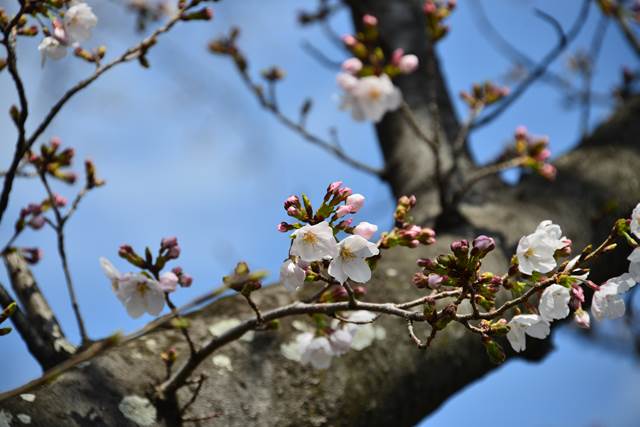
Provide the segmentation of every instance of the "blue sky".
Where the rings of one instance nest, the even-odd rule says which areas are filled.
[[[237,24],[243,29],[240,41],[254,73],[276,63],[288,72],[278,91],[282,109],[294,116],[305,97],[314,98],[314,107],[308,122],[312,131],[325,136],[334,125],[347,152],[375,166],[382,163],[371,124],[354,124],[348,114],[338,111],[335,72],[322,67],[301,50],[301,42],[308,39],[338,61],[346,57],[316,28],[301,28],[295,23],[296,10],[314,5],[312,1],[282,0],[277,2],[243,1],[216,3],[214,21],[178,26],[149,53],[150,71],[131,63],[115,69],[71,101],[44,136],[58,136],[76,148],[78,159],[91,156],[108,185],[89,195],[67,229],[68,252],[82,310],[92,337],[102,337],[118,329],[131,332],[151,318],[129,319],[100,271],[97,258],[106,255],[124,269],[116,255],[118,245],[127,242],[138,248],[157,245],[162,236],[178,235],[183,251],[179,264],[195,277],[194,287],[176,293],[177,303],[185,302],[217,285],[239,259],[275,273],[286,253],[288,240],[275,231],[275,224],[283,219],[282,202],[289,194],[305,192],[317,200],[328,183],[339,178],[368,198],[360,219],[389,226],[393,201],[387,188],[375,179],[355,171],[286,130],[260,108],[241,83],[229,61],[206,53],[206,42]],[[501,395],[502,418],[486,420],[486,425],[511,425],[512,416],[526,412],[518,426],[595,425],[630,426],[640,413],[632,397],[637,396],[640,371],[632,359],[589,345],[567,329],[554,338],[559,349],[538,366],[514,361],[459,393],[428,420],[426,425],[463,425],[471,407],[484,408]],[[555,154],[571,148],[578,136],[578,112],[564,109],[557,91],[539,82],[499,120],[472,135],[472,148],[479,161],[487,161],[499,152],[517,125],[524,124],[534,133],[549,135]],[[469,88],[472,83],[503,75],[509,64],[479,36],[467,2],[462,2],[450,21],[452,32],[438,47],[452,94]],[[548,25],[531,16],[534,5],[556,16],[567,29],[577,13],[578,0],[556,1],[494,0],[484,3],[493,22],[515,45],[524,46],[531,57],[541,58],[556,40]],[[91,72],[91,67],[71,57],[40,67],[36,39],[20,42],[20,68],[27,83],[32,113],[29,125],[34,126],[52,104],[71,84]],[[69,336],[76,341],[78,336],[56,254],[52,232],[26,232],[18,244],[42,246],[46,258],[33,270]],[[115,55],[139,38],[133,30],[133,18],[114,2],[90,2],[101,20],[92,42],[108,45],[108,55]],[[616,28],[610,27],[606,35],[604,47],[594,75],[595,87],[607,93],[618,80],[621,64],[638,66]],[[3,338],[0,364],[21,367],[3,371],[0,389],[12,388],[40,373],[16,333]],[[7,241],[19,208],[45,196],[38,183],[21,180],[15,186],[6,222],[0,229],[0,241]],[[6,72],[0,75],[0,111],[8,111],[14,93]],[[594,7],[581,36],[572,48],[587,48],[598,14]],[[7,141],[15,140],[12,124],[4,114],[0,118],[0,136]],[[340,13],[332,23],[340,34],[350,31],[348,14]],[[12,144],[0,145],[0,162],[7,165]],[[608,108],[594,108],[593,124],[607,116]],[[553,68],[567,76],[565,54]],[[74,190],[58,185],[58,192],[71,196]],[[456,97],[458,111],[465,111]],[[0,281],[8,283],[3,270]]]

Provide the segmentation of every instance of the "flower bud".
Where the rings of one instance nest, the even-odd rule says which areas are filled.
[[[506,356],[502,346],[488,336],[483,336],[482,341],[485,348],[487,354],[491,362],[495,364],[499,364],[503,363],[506,358]]]
[[[177,237],[173,236],[169,237],[166,237],[161,240],[161,248],[162,250],[166,250],[178,245]]]
[[[581,328],[585,329],[589,329],[590,327],[590,317],[589,313],[585,311],[580,307],[575,311],[574,315],[574,319],[577,325]]]
[[[167,258],[170,259],[176,259],[180,256],[181,250],[180,246],[176,244],[175,246],[170,247],[167,254]]]
[[[362,237],[368,240],[373,236],[378,229],[377,225],[366,222],[360,222],[354,229],[354,234]]]
[[[299,208],[300,206],[300,201],[298,197],[294,195],[292,195],[285,200],[284,205],[284,209],[287,210],[291,207],[295,207]]]
[[[463,257],[467,256],[469,248],[468,241],[464,239],[452,242],[450,247],[453,253],[458,257]]]
[[[342,70],[350,74],[356,74],[362,69],[363,65],[360,59],[353,57],[346,60],[342,63]]]
[[[191,286],[193,282],[193,278],[189,274],[183,273],[181,276],[180,274],[179,283],[182,287],[189,287]]]
[[[403,55],[398,64],[398,67],[403,74],[407,74],[411,73],[416,70],[419,64],[419,60],[417,56],[412,54],[407,55]]]
[[[363,206],[365,199],[364,195],[358,194],[353,194],[349,196],[348,196],[346,200],[346,205],[351,207],[351,212],[354,213],[358,212]]]
[[[26,262],[33,265],[39,262],[43,257],[43,252],[40,248],[34,247],[28,248],[21,248],[20,251],[22,256]]]
[[[365,14],[362,19],[363,23],[367,26],[374,27],[378,25],[378,19],[374,16],[369,14]]]
[[[336,218],[340,218],[348,214],[353,212],[353,208],[351,206],[347,205],[342,205],[337,209],[335,214],[336,216]]]
[[[36,215],[31,218],[31,220],[26,224],[30,227],[35,230],[39,230],[40,229],[44,226],[45,222],[45,218],[41,215]]]
[[[170,293],[175,291],[179,280],[178,276],[173,272],[165,272],[160,277],[159,284],[161,289],[166,293]]]
[[[473,243],[472,256],[477,256],[482,257],[486,256],[486,254],[495,249],[495,243],[494,239],[485,235],[480,235],[474,239]]]
[[[427,286],[432,289],[438,289],[441,285],[445,279],[445,277],[433,273],[428,275],[427,282]]]

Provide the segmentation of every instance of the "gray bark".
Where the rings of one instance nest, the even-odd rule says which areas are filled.
[[[258,332],[251,342],[237,341],[216,352],[231,358],[233,372],[215,366],[209,357],[196,372],[209,375],[197,400],[188,411],[188,416],[205,416],[215,412],[219,417],[190,425],[265,426],[412,425],[438,407],[454,393],[492,370],[479,339],[455,326],[447,328],[427,351],[419,350],[408,337],[405,321],[384,316],[378,323],[386,329],[386,338],[363,350],[334,359],[330,370],[318,371],[285,359],[279,347],[294,336],[290,318],[283,321],[280,331]],[[438,230],[438,244],[423,250],[391,250],[381,262],[372,281],[368,284],[370,301],[400,301],[421,295],[410,283],[417,257],[447,252],[450,241],[460,238],[472,238],[480,232],[498,237],[499,248],[487,258],[484,269],[503,272],[520,236],[531,232],[543,218],[561,224],[566,235],[574,240],[576,247],[605,238],[614,217],[627,215],[640,193],[640,152],[636,143],[640,130],[640,99],[633,99],[571,152],[558,160],[558,180],[553,184],[531,177],[514,187],[492,181],[481,196],[465,200],[459,212],[464,220]],[[153,396],[153,385],[164,380],[164,367],[158,352],[175,345],[183,357],[187,355],[180,333],[166,328],[128,344],[113,349],[35,389],[36,401],[31,404],[16,396],[0,402],[0,408],[14,415],[29,414],[35,426],[97,425],[120,426],[136,425],[117,408],[125,395]],[[433,160],[399,115],[390,113],[377,128],[393,194],[416,193],[419,199],[418,216],[423,223],[432,222],[435,215],[431,175]],[[403,1],[372,0],[364,3],[380,16],[382,28],[394,28],[389,45],[405,47],[437,65],[435,57],[422,40],[421,28],[411,13],[402,10]],[[243,298],[231,297],[216,302],[191,316],[192,330],[198,343],[206,339],[209,325],[224,318],[245,319],[253,315]],[[430,107],[435,92],[425,89],[430,77],[426,70],[400,82],[425,129],[432,129],[435,121]],[[445,141],[450,141],[458,128],[441,75],[435,80],[440,126]],[[289,303],[290,296],[281,286],[274,286],[255,293],[256,302],[264,309]],[[157,425],[177,425],[176,408],[190,400],[189,387],[179,390],[176,402],[159,407]],[[596,267],[595,278],[617,274],[625,268],[620,253],[607,256]],[[550,349],[544,342],[524,355],[533,359],[543,356]],[[604,213],[602,205],[615,200],[616,210]],[[158,350],[150,351],[148,339],[156,341]],[[386,273],[390,267],[399,273],[394,278]]]

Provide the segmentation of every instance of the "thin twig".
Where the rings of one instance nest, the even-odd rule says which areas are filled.
[[[57,247],[61,262],[65,278],[67,288],[78,327],[80,333],[82,346],[86,346],[90,342],[80,310],[68,263],[65,246],[65,234],[64,232],[65,220],[56,203],[55,196],[50,186],[46,175],[46,171],[40,171],[40,178],[46,190],[56,221],[53,227],[56,233],[57,239]]]
[[[474,130],[490,123],[505,111],[519,98],[520,98],[533,83],[545,73],[550,64],[555,61],[577,35],[585,22],[589,12],[591,0],[583,0],[583,4],[579,14],[568,33],[566,35],[561,26],[556,19],[542,11],[536,9],[536,15],[552,26],[556,32],[558,39],[555,47],[545,55],[538,65],[527,76],[510,94],[497,103],[495,107],[492,111],[473,123],[471,127]]]

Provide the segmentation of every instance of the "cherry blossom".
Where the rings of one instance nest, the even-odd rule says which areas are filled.
[[[66,56],[67,52],[66,46],[60,42],[57,38],[50,36],[43,38],[37,49],[41,52],[43,62],[47,58],[54,60],[58,60]]]
[[[91,29],[97,25],[97,19],[90,6],[82,2],[75,2],[66,12],[64,18],[64,26],[70,43],[83,42],[88,40],[91,36]]]
[[[625,312],[625,304],[621,295],[628,291],[632,287],[637,283],[629,273],[624,274],[610,279],[601,286],[599,290],[594,293],[591,308],[591,312],[598,321],[606,318],[615,319],[623,316]]]
[[[312,262],[320,260],[326,257],[335,257],[338,253],[338,247],[334,236],[333,231],[328,222],[324,221],[315,225],[306,225],[293,232],[294,240],[289,254],[299,256],[303,261]]]
[[[172,272],[165,272],[160,276],[159,285],[162,290],[167,293],[174,292],[178,284],[179,280],[178,276]]]
[[[141,316],[146,312],[156,317],[162,311],[165,301],[165,294],[157,281],[149,278],[140,272],[139,274],[125,275],[119,282],[119,288],[116,294],[121,302],[124,304],[128,314],[133,318],[137,318]]]
[[[371,270],[365,259],[372,256],[378,255],[379,251],[376,245],[358,235],[352,235],[341,241],[338,245],[338,254],[331,262],[328,269],[329,274],[342,284],[349,278],[354,281],[360,283],[365,283],[369,281],[371,277]]]
[[[539,315],[533,314],[527,314],[514,316],[508,324],[509,328],[510,328],[507,334],[507,338],[513,349],[517,352],[525,350],[526,346],[526,340],[525,333],[530,336],[535,338],[542,339],[546,338],[550,332],[550,327],[548,322]]]
[[[302,333],[297,338],[297,342],[301,350],[300,362],[304,365],[310,365],[316,369],[326,369],[330,366],[332,358],[334,354],[329,340],[323,336],[315,336],[311,333]]]
[[[556,284],[552,284],[544,290],[540,299],[539,306],[540,314],[544,320],[550,322],[556,319],[561,319],[567,317],[569,314],[569,302],[571,297],[569,288]]]
[[[301,287],[304,282],[306,274],[304,269],[300,267],[292,260],[288,258],[282,265],[280,269],[280,282],[284,285],[286,289],[292,292],[297,291]]]
[[[547,220],[540,223],[535,232],[520,239],[517,249],[517,256],[519,264],[519,269],[522,273],[530,275],[535,271],[542,273],[547,273],[554,269],[557,264],[554,257],[555,251],[562,248],[567,245],[566,239],[561,236],[561,230],[559,226]]]
[[[399,89],[395,87],[387,75],[383,74],[380,76],[367,76],[359,79],[347,74],[351,79],[339,75],[338,80],[340,84],[345,91],[342,102],[341,108],[344,110],[351,110],[353,120],[360,121],[370,120],[376,122],[380,121],[387,111],[393,111],[400,107],[402,100],[402,95]]]

